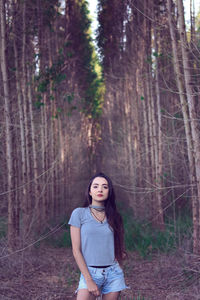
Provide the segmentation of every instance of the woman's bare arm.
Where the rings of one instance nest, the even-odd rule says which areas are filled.
[[[92,293],[93,295],[97,296],[101,295],[100,294],[99,290],[96,284],[93,280],[90,274],[88,269],[81,251],[81,245],[80,228],[74,226],[70,226],[70,230],[72,245],[72,249],[74,257],[78,266],[86,281],[87,287],[88,287],[88,291]]]

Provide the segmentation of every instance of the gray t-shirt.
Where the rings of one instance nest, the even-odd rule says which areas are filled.
[[[114,234],[106,219],[103,223],[98,222],[91,214],[89,207],[85,208],[77,208],[73,211],[68,224],[77,227],[81,228],[81,250],[86,263],[89,266],[103,266],[110,265],[114,264],[115,260],[114,249]]]

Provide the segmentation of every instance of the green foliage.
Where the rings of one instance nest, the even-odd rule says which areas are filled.
[[[53,58],[53,62],[51,66],[44,67],[35,78],[35,83],[38,102],[37,100],[34,105],[39,109],[41,108],[43,101],[44,94],[54,94],[54,92],[62,90],[67,78],[71,76],[71,74],[66,74],[66,67],[62,67],[73,57],[77,63],[73,67],[76,74],[76,80],[79,81],[79,91],[82,99],[79,101],[80,107],[72,104],[74,97],[74,93],[66,93],[63,97],[61,94],[60,99],[68,102],[69,106],[67,115],[69,116],[79,107],[80,111],[84,113],[87,117],[92,118],[98,117],[101,113],[104,90],[104,85],[102,80],[100,67],[91,36],[91,28],[90,30],[91,21],[89,18],[88,2],[84,1],[75,1],[72,7],[73,13],[70,17],[70,22],[68,30],[71,32],[71,39],[63,42],[59,49],[57,54]],[[56,16],[53,4],[55,4],[53,0],[47,3],[47,0],[44,1],[45,8],[43,8],[45,15],[45,21],[48,15],[46,25],[50,24]],[[52,117],[52,119],[57,119],[59,115],[57,111]],[[51,96],[46,98],[54,101],[54,96]]]
[[[72,115],[73,111],[77,109],[77,107],[75,106],[71,106],[69,110],[68,111],[67,115],[70,117]]]
[[[152,65],[153,61],[151,56],[148,56],[145,61],[147,63],[151,65]]]
[[[74,93],[70,94],[65,94],[63,98],[65,100],[63,101],[67,101],[70,105],[74,98]]]
[[[55,85],[59,84],[66,79],[66,74],[65,74],[60,73],[56,75],[53,81],[54,85],[57,86]]]
[[[33,103],[36,108],[39,109],[43,106],[44,106],[44,103],[40,101],[37,101]]]
[[[60,5],[58,1],[56,0],[44,0],[40,3],[42,6],[43,18],[43,22],[45,26],[48,26],[53,32],[52,22],[55,18],[58,13],[57,9],[59,6]]]
[[[183,117],[183,116],[181,112],[178,112],[174,114],[174,117],[177,119],[181,119],[182,121]]]
[[[50,86],[50,83],[52,83],[52,89],[53,91],[59,88],[59,86],[62,82],[66,80],[67,75],[66,74],[63,70],[63,66],[65,62],[65,61],[69,56],[72,57],[73,53],[68,49],[70,44],[70,42],[65,42],[63,46],[59,49],[57,56],[54,57],[54,59],[53,63],[51,67],[47,67],[43,70],[40,70],[39,75],[35,76],[35,80],[36,88],[37,92],[42,95],[43,93],[47,92]]]
[[[54,245],[59,248],[66,247],[68,248],[71,247],[71,242],[70,233],[69,229],[64,232],[63,233],[61,236],[62,237],[59,237],[55,239],[54,240],[55,245],[54,243]]]
[[[160,111],[163,115],[165,113],[165,109],[163,108],[162,107]]]
[[[153,52],[153,56],[159,58],[157,57],[162,57],[163,55],[163,53],[161,53]]]
[[[56,248],[67,248],[71,247],[71,242],[69,226],[66,226],[65,224],[65,226],[60,229],[60,230],[55,233],[51,235],[49,235],[49,237],[45,239],[45,242],[46,244]],[[44,234],[45,234],[50,230],[46,230]]]
[[[1,217],[0,220],[0,239],[6,236],[7,232],[7,227],[6,223],[7,223],[5,218]]]
[[[78,269],[79,268],[74,268],[71,264],[67,263],[69,264],[64,265],[64,267],[62,271],[62,276],[63,274],[66,279],[67,283],[67,284],[70,288],[71,287],[78,282],[78,281],[80,277],[80,273]],[[67,275],[66,273],[67,271]]]
[[[119,207],[124,222],[125,236],[125,245],[127,251],[137,251],[142,258],[151,258],[152,254],[157,253],[167,253],[175,249],[179,246],[181,246],[183,242],[191,236],[192,226],[192,221],[191,217],[186,212],[184,215],[177,217],[175,227],[172,219],[168,218],[165,225],[166,226],[165,231],[161,231],[152,227],[151,224],[137,221],[133,219],[133,213],[131,209],[125,211],[123,208]],[[52,246],[56,248],[71,247],[71,243],[69,227],[66,225],[55,233],[51,235],[46,239],[45,238],[45,243]],[[43,233],[45,234],[50,230],[47,230]]]
[[[101,58],[103,63],[104,69],[109,67],[116,58],[117,62],[124,50],[124,45],[125,45],[123,37],[124,37],[124,25],[127,19],[127,10],[126,1],[121,0],[117,1],[111,0],[98,0],[98,20],[100,25],[97,30],[97,34],[98,34],[97,38],[98,46]]]
[[[126,249],[130,251],[136,251],[144,258],[151,257],[152,254],[160,252],[167,253],[174,249],[182,243],[185,238],[191,234],[192,221],[190,216],[185,215],[177,218],[176,223],[176,229],[172,222],[166,222],[165,227],[166,225],[165,231],[160,231],[152,227],[150,223],[145,224],[145,222],[140,222],[133,219],[133,214],[130,209],[129,211],[122,211],[123,221],[124,219],[125,237],[125,241]]]
[[[50,93],[49,97],[47,99],[51,100],[49,101],[54,101],[55,97],[53,96],[53,92],[59,89],[61,85],[66,79],[67,76],[62,69],[65,61],[65,56],[63,53],[66,47],[68,47],[68,44],[64,43],[66,44],[60,49],[58,54],[54,62],[51,67],[46,67],[45,70],[41,70],[39,74],[34,78],[37,93],[36,96],[38,100],[34,102],[34,106],[39,109],[44,105],[43,101],[42,100],[44,96],[45,93]],[[58,113],[60,113],[61,112],[58,107],[57,112],[54,116],[52,116],[53,119],[58,118]]]
[[[82,61],[82,67],[84,71],[84,77],[80,79],[83,81],[84,79],[84,89],[85,91],[83,95],[82,111],[86,116],[94,118],[98,117],[101,113],[104,91],[104,85],[101,76],[100,67],[94,46],[92,43],[91,32],[90,26],[92,21],[89,18],[88,4],[84,1],[81,2],[79,2],[80,11],[79,20],[79,28],[76,29],[79,33],[78,38],[79,38],[77,51],[78,51]],[[77,42],[75,39],[73,47],[75,48],[75,44]]]

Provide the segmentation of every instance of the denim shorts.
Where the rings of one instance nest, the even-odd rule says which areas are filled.
[[[128,288],[125,283],[124,276],[124,274],[121,268],[117,262],[115,264],[110,266],[106,268],[102,268],[88,267],[88,269],[92,277],[92,278],[97,285],[102,294],[106,294],[112,292],[116,292],[121,291],[124,289]],[[79,284],[77,291],[80,289],[87,289],[87,285],[83,275],[81,273]]]

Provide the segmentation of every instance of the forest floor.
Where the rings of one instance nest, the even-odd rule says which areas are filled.
[[[0,259],[0,300],[60,300],[75,299],[74,292],[77,286],[79,273],[72,255],[71,249],[67,248],[53,248],[49,246],[41,245],[38,249],[34,249],[13,255],[5,259]],[[151,259],[143,259],[136,253],[129,253],[129,256],[123,267],[127,285],[131,288],[121,292],[121,299],[144,300],[200,300],[200,258],[196,257],[191,254],[187,254],[180,250],[176,250],[176,252],[169,254],[157,254],[152,256]]]

